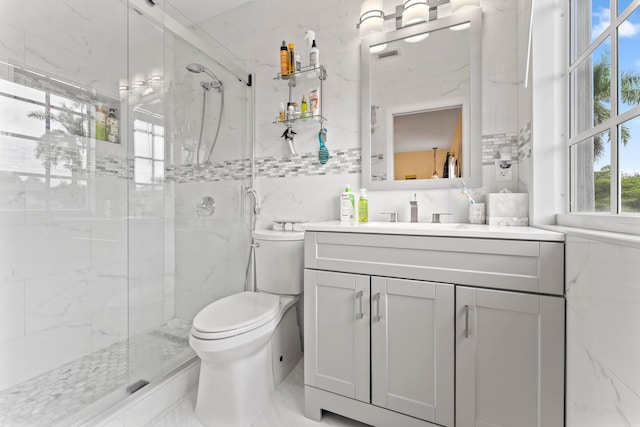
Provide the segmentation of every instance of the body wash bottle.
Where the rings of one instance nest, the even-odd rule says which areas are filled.
[[[358,223],[364,223],[368,222],[368,202],[365,188],[360,188],[360,194],[358,202]]]

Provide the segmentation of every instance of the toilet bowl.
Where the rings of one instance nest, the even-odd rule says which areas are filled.
[[[189,340],[191,346],[201,360],[201,368],[195,412],[196,417],[206,426],[247,426],[261,410],[277,387],[302,357],[301,344],[296,307],[302,288],[302,257],[303,233],[269,232],[255,232],[254,239],[259,244],[256,253],[256,272],[258,292],[244,292],[223,298],[210,304],[199,312],[194,319]],[[289,268],[282,268],[283,255],[287,255]],[[280,259],[280,263],[273,264],[274,258]],[[285,291],[279,295],[273,291]]]

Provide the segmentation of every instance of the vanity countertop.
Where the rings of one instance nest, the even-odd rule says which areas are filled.
[[[428,236],[497,239],[522,240],[551,241],[564,242],[565,234],[533,227],[503,226],[462,223],[436,223],[378,222],[358,223],[335,221],[308,223],[303,225],[304,231],[355,233],[382,234]]]

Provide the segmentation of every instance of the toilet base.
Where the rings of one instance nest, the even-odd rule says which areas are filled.
[[[223,363],[202,360],[195,412],[196,417],[206,426],[215,427],[241,427],[248,426],[254,418],[258,415],[277,387],[295,366],[302,356],[299,331],[296,317],[296,309],[295,305],[288,309],[268,341],[254,352],[241,358]]]

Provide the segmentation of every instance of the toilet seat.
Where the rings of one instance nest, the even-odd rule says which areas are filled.
[[[280,298],[276,295],[252,292],[244,292],[226,297],[214,302],[199,312],[194,319],[191,333],[195,337],[208,340],[222,339],[248,332],[257,328],[269,322],[277,316],[280,311]]]

